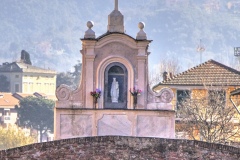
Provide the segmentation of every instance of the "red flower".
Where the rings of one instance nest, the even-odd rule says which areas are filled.
[[[135,86],[132,91],[130,88],[130,94],[131,92],[132,96],[136,96],[141,94],[142,91],[140,89],[136,89]]]
[[[101,94],[101,90],[100,89],[96,89],[95,91],[90,92],[90,93],[93,97],[100,98]]]

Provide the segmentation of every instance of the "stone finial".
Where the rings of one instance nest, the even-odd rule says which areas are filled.
[[[139,22],[138,25],[139,29],[141,29],[141,30],[145,27],[145,23],[143,22]]]
[[[115,0],[115,10],[118,10],[118,0]]]
[[[94,22],[92,21],[88,21],[87,24],[88,29],[85,33],[84,38],[88,38],[95,39],[95,32],[91,29],[94,25]]]
[[[94,23],[93,21],[88,21],[87,23],[87,27],[90,29],[93,27]]]
[[[117,32],[124,33],[124,17],[118,9],[118,0],[115,0],[115,6],[114,10],[109,14],[111,15],[108,15],[108,32]]]
[[[139,40],[146,40],[147,38],[146,34],[143,29],[144,29],[145,25],[145,23],[144,22],[140,22],[139,21],[138,26],[140,30],[137,34],[137,35],[136,39]]]

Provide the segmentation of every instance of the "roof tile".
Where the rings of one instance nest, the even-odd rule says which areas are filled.
[[[240,86],[240,72],[236,70],[218,62],[213,60],[210,60],[206,62],[194,67],[189,69],[186,71],[176,75],[174,75],[172,79],[168,78],[168,79],[159,83],[159,84],[154,87],[155,88],[160,85],[193,85],[191,86],[200,85],[207,85],[220,86],[224,85],[231,86]]]

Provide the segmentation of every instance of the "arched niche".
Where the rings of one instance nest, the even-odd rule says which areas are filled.
[[[134,84],[134,71],[132,66],[130,62],[126,59],[122,57],[115,57],[117,56],[111,57],[107,57],[101,61],[101,62],[98,66],[96,72],[96,79],[97,77],[96,84],[96,88],[98,88],[102,90],[102,94],[103,93],[98,102],[98,108],[106,108],[104,107],[104,103],[105,79],[105,72],[107,68],[108,67],[112,64],[117,63],[122,65],[126,68],[127,74],[127,89],[126,87],[127,95],[126,100],[127,108],[129,109],[133,109],[133,100],[129,91],[130,88],[133,88]]]
[[[127,108],[127,101],[128,83],[127,85],[128,73],[126,67],[122,64],[118,62],[113,62],[106,67],[104,74],[104,95],[103,93],[104,99],[104,108],[123,108],[121,109]]]

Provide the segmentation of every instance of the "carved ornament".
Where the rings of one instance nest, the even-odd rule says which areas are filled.
[[[59,101],[65,101],[70,99],[70,96],[72,91],[70,87],[64,84],[61,84],[56,90],[56,96]]]

